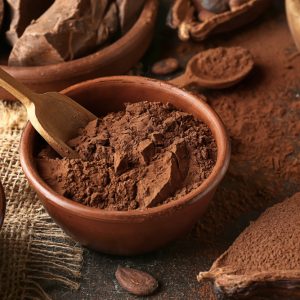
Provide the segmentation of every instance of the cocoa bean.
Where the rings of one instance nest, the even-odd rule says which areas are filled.
[[[148,273],[138,270],[131,268],[118,266],[118,267],[115,273],[116,278],[121,287],[130,293],[139,296],[147,296],[153,293],[158,287],[158,283],[156,279]]]
[[[153,74],[160,75],[167,75],[176,71],[179,67],[179,63],[177,59],[173,58],[166,58],[168,59],[161,60],[157,62],[153,65],[151,70]]]

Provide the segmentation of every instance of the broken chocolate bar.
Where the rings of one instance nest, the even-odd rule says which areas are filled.
[[[24,33],[14,46],[9,58],[9,65],[18,66],[24,66],[45,65],[57,63],[73,59],[89,53],[99,46],[99,42],[105,42],[98,35],[99,29],[106,12],[108,0],[71,0],[67,1],[61,0],[56,0],[54,4],[37,20],[27,27]]]

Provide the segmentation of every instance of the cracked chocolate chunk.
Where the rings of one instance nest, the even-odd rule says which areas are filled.
[[[144,207],[152,207],[162,202],[167,198],[173,195],[176,190],[180,187],[186,176],[189,168],[189,161],[187,148],[184,140],[178,140],[171,145],[162,158],[155,161],[153,165],[148,167],[145,178],[140,181],[138,185],[138,197],[143,204]]]
[[[38,18],[53,4],[54,0],[44,0],[40,1],[32,0],[7,0],[8,8],[8,14],[10,17],[9,24],[9,29],[6,33],[6,37],[9,44],[13,46],[22,35],[25,31],[26,27],[30,25],[30,23]]]
[[[140,162],[143,164],[148,164],[152,158],[155,153],[155,147],[152,141],[148,139],[141,141],[140,144],[138,146],[138,151],[140,155]]]
[[[138,191],[137,195],[142,207],[153,207],[157,205],[169,197],[172,196],[180,184],[181,182],[181,178],[177,162],[176,156],[171,152],[167,151],[163,157],[157,160],[151,165],[147,168],[146,175],[138,184]]]
[[[76,58],[91,52],[98,46],[100,41],[104,41],[98,37],[98,32],[107,8],[108,0],[71,0],[67,1],[63,0],[56,0],[52,6],[40,17],[29,25],[15,44],[10,54],[8,64],[12,66],[26,66],[45,65],[58,63]]]
[[[114,155],[114,167],[115,173],[119,175],[125,172],[128,168],[128,158],[126,154],[118,152],[117,151]]]

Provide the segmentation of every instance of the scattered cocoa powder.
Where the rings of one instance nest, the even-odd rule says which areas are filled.
[[[125,110],[111,114],[93,121],[80,131],[79,136],[68,142],[79,154],[81,159],[65,159],[52,158],[48,150],[43,150],[39,155],[38,163],[41,176],[59,193],[73,200],[86,205],[111,210],[130,210],[151,207],[174,200],[196,188],[208,177],[215,163],[216,157],[216,144],[209,129],[204,123],[187,113],[179,111],[169,104],[146,102],[127,104]]]
[[[254,291],[256,295],[270,291],[275,296],[277,288],[281,294],[287,288],[290,296],[295,292],[299,297],[300,267],[300,192],[292,197],[266,210],[260,217],[241,233],[229,249],[216,260],[211,268],[208,272],[201,272],[198,277],[199,281],[207,279],[213,281],[217,290],[222,293],[228,296],[251,295],[251,291]]]
[[[217,47],[219,48],[214,48],[201,52],[198,56],[198,58],[192,66],[193,72],[198,76],[202,78],[214,80],[221,79],[236,77],[237,75],[245,72],[245,70],[251,70],[253,66],[253,58],[250,52],[244,48],[238,47]]]
[[[205,243],[217,241],[223,233],[225,229],[252,212],[261,210],[273,204],[298,191],[300,184],[300,96],[299,83],[300,57],[294,55],[297,51],[287,26],[286,18],[284,14],[277,15],[275,11],[273,17],[230,37],[227,41],[221,40],[222,46],[227,47],[238,45],[250,50],[255,60],[256,67],[247,79],[235,87],[221,91],[206,91],[206,96],[210,104],[220,115],[226,127],[231,138],[232,153],[230,167],[209,208],[204,218],[201,219],[196,229],[197,235]],[[194,44],[192,51],[196,51]],[[204,46],[199,44],[200,49]]]

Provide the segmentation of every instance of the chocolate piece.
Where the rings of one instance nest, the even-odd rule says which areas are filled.
[[[299,299],[300,295],[300,228],[299,224],[300,216],[300,192],[290,198],[266,210],[260,217],[241,233],[229,249],[216,260],[208,272],[201,272],[198,276],[199,281],[206,280],[213,281],[216,290],[220,295],[240,299],[246,296],[252,299],[251,296],[271,296],[277,299],[282,299],[280,296],[286,299]]]
[[[172,73],[176,71],[179,67],[179,63],[177,59],[173,58],[167,58],[157,62],[153,65],[151,70],[153,74],[160,75],[167,75]]]
[[[178,35],[181,40],[185,41],[191,39],[198,41],[201,41],[213,34],[230,31],[240,27],[250,22],[259,16],[270,4],[272,0],[249,0],[237,7],[232,11],[228,10],[219,14],[213,18],[206,18],[204,22],[199,22],[195,17],[197,14],[191,12],[196,10],[196,7],[190,1],[184,0],[175,0],[174,4],[171,9],[168,18],[168,25],[174,29],[178,29]],[[199,13],[199,5],[197,5],[197,9]]]
[[[18,66],[48,65],[74,59],[75,58],[88,53],[96,48],[103,40],[97,35],[107,7],[107,0],[71,0],[67,1],[63,0],[56,0],[54,4],[36,21],[27,27],[21,38],[15,44],[9,57],[9,65]]]
[[[141,102],[125,104],[125,110],[109,114],[91,122],[79,132],[78,136],[67,143],[79,153],[80,159],[56,159],[48,148],[41,151],[38,157],[39,172],[49,185],[61,194],[75,201],[89,206],[103,209],[123,211],[137,209],[144,209],[175,200],[196,188],[209,176],[215,164],[216,158],[216,144],[210,131],[204,123],[196,119],[190,114],[175,109],[172,105],[152,102]],[[207,156],[203,157],[202,153],[207,149]]]
[[[155,153],[155,147],[152,141],[148,139],[147,139],[143,141],[138,145],[138,151],[140,154],[140,160],[142,164],[148,164],[149,162],[152,158]]]
[[[137,19],[144,5],[145,1],[146,0],[131,1],[133,0],[116,0],[116,1],[118,8],[119,13],[119,17],[121,28],[123,34],[127,32],[130,29]]]
[[[158,283],[156,279],[148,273],[138,270],[131,268],[118,266],[118,267],[115,273],[115,276],[120,286],[130,293],[139,296],[147,296],[152,294],[156,291],[158,287]]]
[[[8,11],[10,18],[9,22],[10,22],[9,30],[6,33],[6,38],[12,47],[21,36],[25,30],[27,26],[29,26],[31,22],[39,17],[53,4],[54,0],[44,0],[40,1],[32,0],[7,0],[8,6]]]
[[[115,173],[119,175],[123,173],[127,170],[128,166],[128,158],[126,154],[118,152],[117,151],[114,155],[114,167]]]
[[[156,161],[146,169],[146,176],[138,184],[137,196],[140,202],[143,202],[142,207],[153,207],[161,203],[166,199],[174,194],[174,193],[182,184],[186,178],[189,167],[188,165],[189,161],[188,153],[184,139],[180,139],[175,141],[169,148],[169,149],[162,158]],[[147,174],[154,174],[148,177]]]

